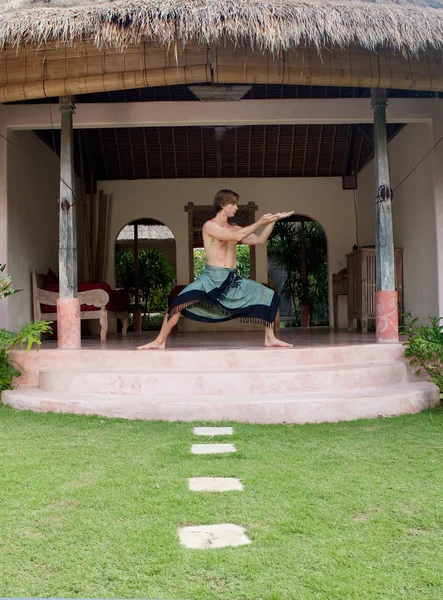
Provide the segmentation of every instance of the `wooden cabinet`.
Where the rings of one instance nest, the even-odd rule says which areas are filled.
[[[354,325],[354,320],[357,320],[357,327],[362,333],[366,333],[368,329],[368,321],[375,318],[376,265],[375,254],[375,248],[361,248],[348,254],[347,257],[347,265],[348,279],[347,283],[348,291],[348,325],[350,331]],[[398,292],[399,314],[399,323],[401,318],[403,302],[403,249],[398,248],[394,250],[395,272],[395,288]]]

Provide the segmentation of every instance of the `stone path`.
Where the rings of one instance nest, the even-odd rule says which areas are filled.
[[[179,534],[180,542],[188,548],[195,549],[224,548],[222,547],[246,545],[252,542],[249,539],[245,534],[244,528],[233,524],[219,524],[215,525],[195,526],[184,527],[179,529]]]
[[[178,535],[181,544],[190,549],[204,549],[230,547],[246,545],[252,542],[247,536],[243,527],[228,523],[211,525],[187,526],[178,528]],[[239,479],[230,477],[197,477],[188,479],[188,487],[191,492],[216,492],[243,491],[243,485]],[[234,444],[224,443],[216,444],[208,443],[206,444],[193,444],[190,451],[194,454],[216,454],[237,452]],[[233,427],[195,427],[193,431],[196,436],[203,436],[210,437],[224,435],[233,435]]]
[[[204,436],[209,437],[223,435],[233,435],[233,427],[194,427],[193,431],[195,435],[200,436]]]
[[[243,491],[243,486],[240,480],[235,478],[199,477],[197,478],[191,478],[188,480],[189,490],[192,491],[216,492],[233,491]]]
[[[226,444],[193,444],[191,450],[192,454],[210,454],[231,453],[236,452],[236,447],[232,444],[224,443]]]

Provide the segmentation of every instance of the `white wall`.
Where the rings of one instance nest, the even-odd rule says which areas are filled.
[[[179,284],[189,283],[188,236],[188,215],[183,208],[189,202],[199,205],[212,204],[215,193],[222,188],[235,189],[240,195],[242,205],[253,200],[259,207],[258,215],[268,212],[293,210],[316,220],[324,227],[328,241],[329,272],[331,281],[333,273],[346,266],[345,254],[350,252],[355,241],[355,218],[352,192],[343,192],[341,178],[286,178],[274,179],[219,179],[173,180],[105,181],[98,183],[98,188],[113,196],[110,212],[107,254],[107,282],[115,285],[114,249],[115,239],[123,226],[136,218],[151,218],[159,220],[169,227],[175,236],[177,247],[177,279]],[[267,281],[267,263],[266,246],[257,247],[257,281]],[[343,309],[339,325],[346,326],[346,317]]]
[[[7,151],[7,227],[8,231],[7,252],[7,271],[12,277],[15,288],[24,291],[7,299],[7,310],[6,321],[9,329],[18,329],[33,318],[31,279],[31,271],[34,267],[38,272],[46,273],[50,267],[58,274],[58,209],[60,166],[59,157],[31,131],[9,131]],[[81,236],[82,218],[81,201],[76,204],[77,215],[79,281],[82,277],[83,245]],[[75,178],[77,199],[80,199],[78,178]]]
[[[431,154],[395,192],[393,206],[394,245],[404,249],[404,311],[410,311],[421,320],[426,320],[428,316],[438,316],[438,296],[437,243],[435,221],[434,178],[433,158]],[[389,143],[391,185],[394,190],[409,172],[413,169],[433,146],[432,124],[409,124]],[[359,174],[357,197],[360,245],[375,244],[374,165],[373,161]]]
[[[8,137],[10,141],[7,150],[7,191],[8,213],[8,234],[7,269],[13,280],[14,286],[24,291],[8,299],[8,328],[17,329],[33,318],[31,296],[31,273],[32,267],[45,274],[50,266],[54,271],[58,272],[58,211],[57,207],[59,192],[59,159],[32,131],[9,131]]]

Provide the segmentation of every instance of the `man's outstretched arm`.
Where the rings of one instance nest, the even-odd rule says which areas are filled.
[[[221,241],[233,241],[238,242],[252,234],[258,229],[264,226],[275,223],[278,219],[277,215],[267,214],[261,217],[258,221],[248,226],[235,228],[233,227],[224,227],[213,221],[207,221],[204,225],[204,229],[208,234]]]
[[[253,233],[246,237],[241,240],[241,244],[251,245],[249,246],[264,244],[268,239],[274,228],[276,220],[264,227],[264,228],[259,234]],[[292,215],[295,211],[290,211],[292,212],[278,213],[276,215],[278,220],[286,218]]]

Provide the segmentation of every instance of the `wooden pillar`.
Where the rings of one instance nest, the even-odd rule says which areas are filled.
[[[306,248],[305,229],[305,217],[300,217],[300,239],[301,261],[301,277],[302,287],[301,310],[301,328],[309,328],[309,315],[308,292],[308,285],[307,262]]]
[[[376,234],[376,291],[375,295],[376,309],[376,333],[377,341],[384,342],[398,342],[398,308],[397,293],[395,289],[395,270],[392,213],[392,193],[390,182],[387,135],[386,130],[386,111],[387,101],[385,89],[372,89],[372,105],[374,112],[374,141],[375,175]]]
[[[226,131],[226,127],[215,127],[214,129],[216,145],[216,175],[218,178],[222,177],[223,166],[222,157],[222,148],[223,138]]]
[[[139,250],[138,227],[138,222],[134,222],[134,227],[134,286],[135,292],[134,319],[134,332],[141,332],[141,308],[140,304],[139,283]]]
[[[61,129],[60,160],[60,187],[59,210],[59,277],[60,281],[59,296],[57,307],[58,348],[77,348],[81,347],[80,307],[77,292],[77,239],[76,230],[74,180],[73,123],[74,102],[70,96],[60,97]]]

